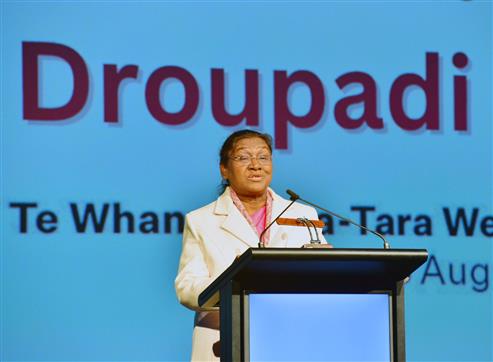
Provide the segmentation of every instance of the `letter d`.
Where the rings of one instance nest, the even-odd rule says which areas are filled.
[[[82,109],[86,102],[88,94],[88,86],[89,80],[87,68],[81,56],[71,48],[60,44],[40,42],[23,42],[22,47],[23,69],[23,111],[24,119],[29,120],[47,120],[51,121],[60,120],[64,120],[74,116]],[[66,104],[56,108],[44,108],[39,105],[39,89],[38,60],[40,55],[56,56],[67,62],[71,69],[73,74],[73,92],[71,98]]]
[[[391,86],[390,95],[390,110],[396,124],[406,131],[413,131],[419,129],[424,125],[425,129],[434,130],[439,130],[439,58],[438,53],[430,53],[426,52],[426,78],[423,78],[417,74],[411,73],[404,74],[398,77]],[[413,119],[407,115],[403,104],[405,91],[412,86],[421,88],[425,95],[426,102],[424,115],[417,119]]]

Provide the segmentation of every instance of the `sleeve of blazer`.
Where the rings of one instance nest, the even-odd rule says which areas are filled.
[[[180,258],[178,274],[175,280],[175,286],[176,292],[179,302],[189,308],[197,311],[210,310],[210,309],[199,308],[198,303],[198,296],[212,281],[202,250],[203,246],[201,241],[194,230],[190,221],[190,216],[187,215],[184,227],[182,253]]]

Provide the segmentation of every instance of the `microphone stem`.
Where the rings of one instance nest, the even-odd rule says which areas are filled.
[[[345,221],[361,228],[377,236],[382,239],[383,243],[384,249],[390,249],[390,246],[388,242],[383,235],[377,232],[357,223],[351,220],[328,210],[320,206],[303,199],[298,197],[299,200],[302,201],[307,204],[326,212],[330,215]]]
[[[263,235],[264,235],[269,228],[285,213],[285,211],[289,209],[296,200],[292,200],[290,204],[271,222],[269,224],[262,232],[259,237],[259,241],[258,246],[260,248],[264,248],[265,246],[264,242],[262,240]]]

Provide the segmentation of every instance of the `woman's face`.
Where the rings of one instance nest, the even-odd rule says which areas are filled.
[[[251,196],[261,196],[265,194],[272,179],[272,168],[271,153],[267,143],[261,138],[255,137],[241,139],[237,141],[232,151],[231,151],[226,165],[220,165],[220,169],[222,177],[228,180],[230,185],[238,195]]]

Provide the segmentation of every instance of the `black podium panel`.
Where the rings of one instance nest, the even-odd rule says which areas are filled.
[[[221,326],[221,361],[250,361],[249,338],[249,295],[254,294],[352,294],[387,294],[389,299],[390,343],[391,348],[389,355],[392,361],[405,361],[404,306],[404,279],[426,261],[428,254],[426,250],[395,249],[318,249],[250,248],[243,254],[208,287],[199,295],[199,306],[210,307],[220,304]],[[310,348],[301,344],[299,348]]]

